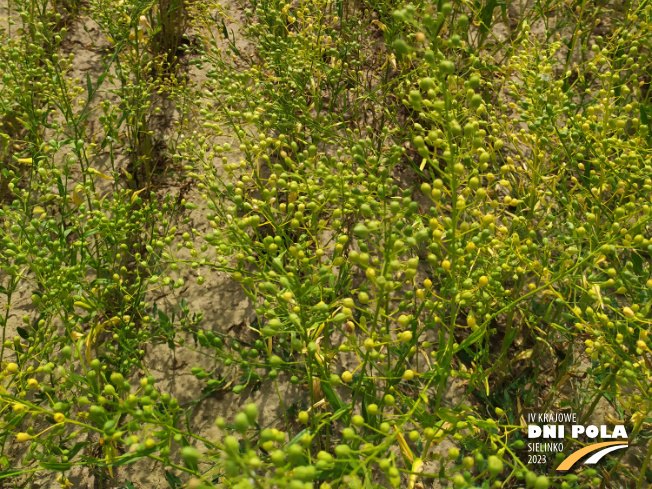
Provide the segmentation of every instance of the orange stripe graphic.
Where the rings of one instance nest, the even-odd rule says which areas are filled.
[[[602,448],[614,445],[625,445],[628,443],[621,441],[615,441],[613,442],[605,442],[593,444],[585,447],[575,452],[570,455],[557,467],[556,471],[566,471],[570,469],[577,461],[586,455]]]

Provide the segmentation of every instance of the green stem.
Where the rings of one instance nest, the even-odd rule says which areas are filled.
[[[456,233],[458,216],[457,211],[457,177],[454,169],[455,153],[455,147],[451,130],[451,103],[447,80],[442,79],[441,83],[445,100],[446,135],[451,156],[447,166],[451,176],[451,217],[449,253],[451,257],[451,262],[450,275],[455,281],[455,285],[454,290],[450,292],[450,317],[448,335],[448,339],[442,362],[439,367],[439,372],[440,376],[435,406],[435,410],[439,409],[448,378],[450,376],[452,359],[454,354],[453,347],[455,340],[454,334],[455,330],[457,313],[459,309],[456,303],[457,288],[457,248],[456,250],[457,238]],[[442,335],[440,337],[440,347],[441,345]],[[440,330],[440,336],[444,332]]]
[[[649,463],[652,457],[652,443],[649,443],[645,458],[642,464],[639,476],[637,482],[636,489],[642,489],[644,481],[646,478],[646,473],[648,466],[649,468]]]
[[[603,396],[606,389],[610,387],[615,378],[615,374],[611,373],[605,380],[602,384],[591,405],[580,420],[579,424],[584,424],[588,418],[594,411],[598,403]]]

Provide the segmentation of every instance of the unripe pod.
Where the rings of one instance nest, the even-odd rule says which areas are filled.
[[[493,455],[488,457],[487,462],[487,469],[491,477],[495,477],[500,474],[503,470],[503,463],[501,459]]]
[[[195,448],[190,446],[186,446],[181,449],[180,453],[183,460],[185,464],[189,467],[195,466],[200,457],[200,452]]]
[[[440,71],[445,74],[453,74],[455,70],[455,66],[454,63],[448,60],[442,60],[439,64]]]

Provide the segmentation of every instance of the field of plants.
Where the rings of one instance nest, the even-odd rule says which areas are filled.
[[[651,489],[652,485],[652,280],[652,1],[642,0],[264,0],[0,0],[0,488],[166,489],[579,488]],[[626,430],[626,448],[611,452],[597,464],[579,462],[564,472],[556,467],[580,448],[605,441],[617,425]],[[575,416],[560,439],[528,438],[529,428],[540,412]],[[572,436],[570,425],[607,427],[598,437]],[[549,441],[556,447],[537,449],[530,444]]]

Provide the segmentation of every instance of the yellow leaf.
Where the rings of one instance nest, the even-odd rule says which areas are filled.
[[[649,370],[652,370],[652,361],[651,363],[647,356],[644,356],[644,362],[646,366]]]
[[[387,26],[381,22],[377,20],[373,20],[371,23],[375,25],[384,32],[385,31],[387,30]]]
[[[522,352],[518,355],[512,360],[512,364],[514,362],[531,358],[533,351],[533,349],[529,349]]]
[[[435,423],[433,427],[435,430],[435,436],[432,440],[433,443],[437,444],[441,442],[445,439],[447,435],[447,431],[451,429],[453,426],[451,423],[441,420]]]
[[[397,426],[394,426],[396,432],[397,440],[399,444],[400,449],[404,457],[408,460],[410,464],[414,464],[414,456],[412,452],[398,428]]]
[[[73,485],[62,473],[56,480],[61,486],[62,487],[72,487]]]
[[[645,418],[645,416],[642,412],[638,411],[634,413],[630,419],[630,423],[634,425],[631,433],[631,437],[638,433],[642,425]]]
[[[566,374],[564,374],[555,387],[558,389],[560,388],[571,378],[570,375]]]
[[[79,194],[83,188],[81,185],[77,185],[73,191],[73,201],[77,207],[78,206],[82,203],[82,200]]]
[[[521,415],[520,418],[521,423],[521,427],[526,428],[527,428],[527,424],[523,415]],[[516,397],[518,413],[522,411],[522,409],[519,397]]]
[[[18,163],[25,164],[30,164],[34,161],[33,160],[32,158],[19,158],[18,161]]]
[[[93,306],[83,301],[75,301],[74,304],[75,306],[80,307],[88,311],[92,311],[94,309]]]
[[[144,26],[150,29],[151,30],[152,28],[150,24],[145,16],[141,16],[139,20],[139,23]]]
[[[312,339],[315,340],[320,336],[325,327],[326,323],[321,323],[320,325],[312,336]],[[339,308],[338,309],[339,311]]]
[[[595,284],[594,284],[592,288],[599,302],[599,307],[604,310],[604,303],[601,294],[601,290],[599,285]]]
[[[105,457],[107,464],[110,464],[115,460],[116,456],[116,452],[117,452],[113,441],[104,445]],[[110,476],[113,477],[112,466],[108,465],[108,468]]]
[[[102,333],[105,328],[105,326],[108,322],[108,321],[101,325],[96,325],[92,326],[90,331],[85,340],[86,348],[86,358],[89,364],[91,360],[91,348],[95,345],[97,337]]]
[[[139,194],[145,190],[147,188],[143,188],[143,189],[137,191],[133,193],[132,197],[131,198],[131,204],[134,204],[135,200],[137,199]]]
[[[89,168],[87,171],[91,174],[96,175],[103,179],[108,180],[113,180],[113,178],[104,174],[93,168]]]
[[[610,424],[615,425],[621,425],[625,424],[623,420],[620,420],[616,418],[610,414],[609,413],[605,413],[605,418]]]
[[[106,197],[111,193],[109,192],[100,199],[99,200],[100,204],[99,207],[102,207],[103,203],[106,198]]]
[[[128,180],[129,181],[133,180],[133,178],[132,174],[123,169],[123,171]]]
[[[85,342],[86,346],[86,350],[85,355],[88,363],[90,364],[91,360],[91,348],[89,345],[89,341],[90,335],[86,338]]]
[[[420,459],[416,459],[412,465],[412,474],[409,479],[408,489],[414,489],[416,481],[419,476],[419,472],[420,474],[423,470],[423,461]]]

